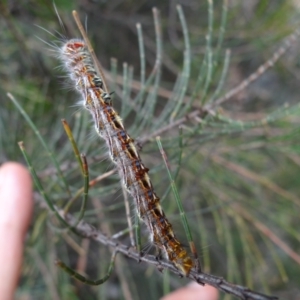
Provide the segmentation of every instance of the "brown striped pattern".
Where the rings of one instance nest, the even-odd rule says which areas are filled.
[[[187,252],[175,236],[171,225],[164,213],[160,204],[160,199],[155,193],[150,179],[148,175],[149,169],[145,167],[134,144],[134,140],[128,135],[118,114],[112,106],[110,95],[103,90],[103,84],[101,79],[97,74],[93,67],[92,61],[83,41],[72,39],[65,43],[61,49],[60,56],[70,74],[71,79],[74,81],[76,88],[82,95],[85,108],[92,114],[95,124],[95,128],[99,135],[106,141],[112,161],[118,166],[119,173],[123,183],[127,190],[134,199],[137,212],[140,218],[146,224],[149,231],[151,240],[159,250],[163,252],[166,258],[174,264],[183,275],[188,275],[194,263]]]

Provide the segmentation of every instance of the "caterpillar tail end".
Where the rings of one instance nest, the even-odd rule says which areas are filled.
[[[194,264],[191,258],[187,256],[180,259],[181,260],[175,261],[173,262],[175,266],[180,272],[184,277],[187,277],[189,274]]]

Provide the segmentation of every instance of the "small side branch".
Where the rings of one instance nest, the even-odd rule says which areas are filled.
[[[207,109],[212,109],[217,107],[221,104],[225,102],[229,99],[243,90],[256,80],[270,68],[274,66],[274,65],[286,52],[297,39],[300,35],[300,30],[297,30],[287,38],[282,46],[275,52],[273,54],[270,59],[269,59],[263,64],[253,73],[236,87],[231,90],[222,97],[213,102],[209,107],[208,105]]]

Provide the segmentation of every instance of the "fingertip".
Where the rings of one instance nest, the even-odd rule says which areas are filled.
[[[32,181],[29,173],[27,169],[22,165],[18,163],[12,162],[7,162],[0,167],[0,222],[11,223],[10,225],[24,234],[26,230],[29,223],[30,218],[32,211]]]
[[[211,286],[207,285],[203,286],[194,282],[169,294],[162,298],[161,300],[178,300],[182,299],[189,300],[218,300],[219,298],[219,293],[217,289]]]
[[[201,296],[202,298],[199,299],[203,300],[218,300],[219,298],[219,290],[214,287],[210,285],[201,285],[195,282],[193,282],[187,286],[191,287],[196,292],[197,290],[197,294]]]

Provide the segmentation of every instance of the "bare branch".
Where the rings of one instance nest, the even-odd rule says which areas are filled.
[[[138,262],[142,261],[155,266],[159,269],[167,269],[180,276],[180,272],[174,267],[174,265],[166,261],[158,260],[155,256],[146,254],[142,256],[132,248],[106,236],[101,232],[91,225],[83,221],[82,221],[77,225],[76,229],[81,236],[92,239],[106,246],[112,247],[112,248],[126,256],[134,259]],[[195,269],[193,269],[188,276],[188,278],[201,284],[207,284],[215,287],[221,291],[235,296],[240,299],[249,300],[275,300],[279,297],[266,295],[250,290],[249,288],[242,286],[233,284],[228,282],[221,277],[216,276],[204,273],[197,273]],[[77,219],[70,214],[64,215],[64,211],[59,209],[59,213],[70,225],[75,224]]]

